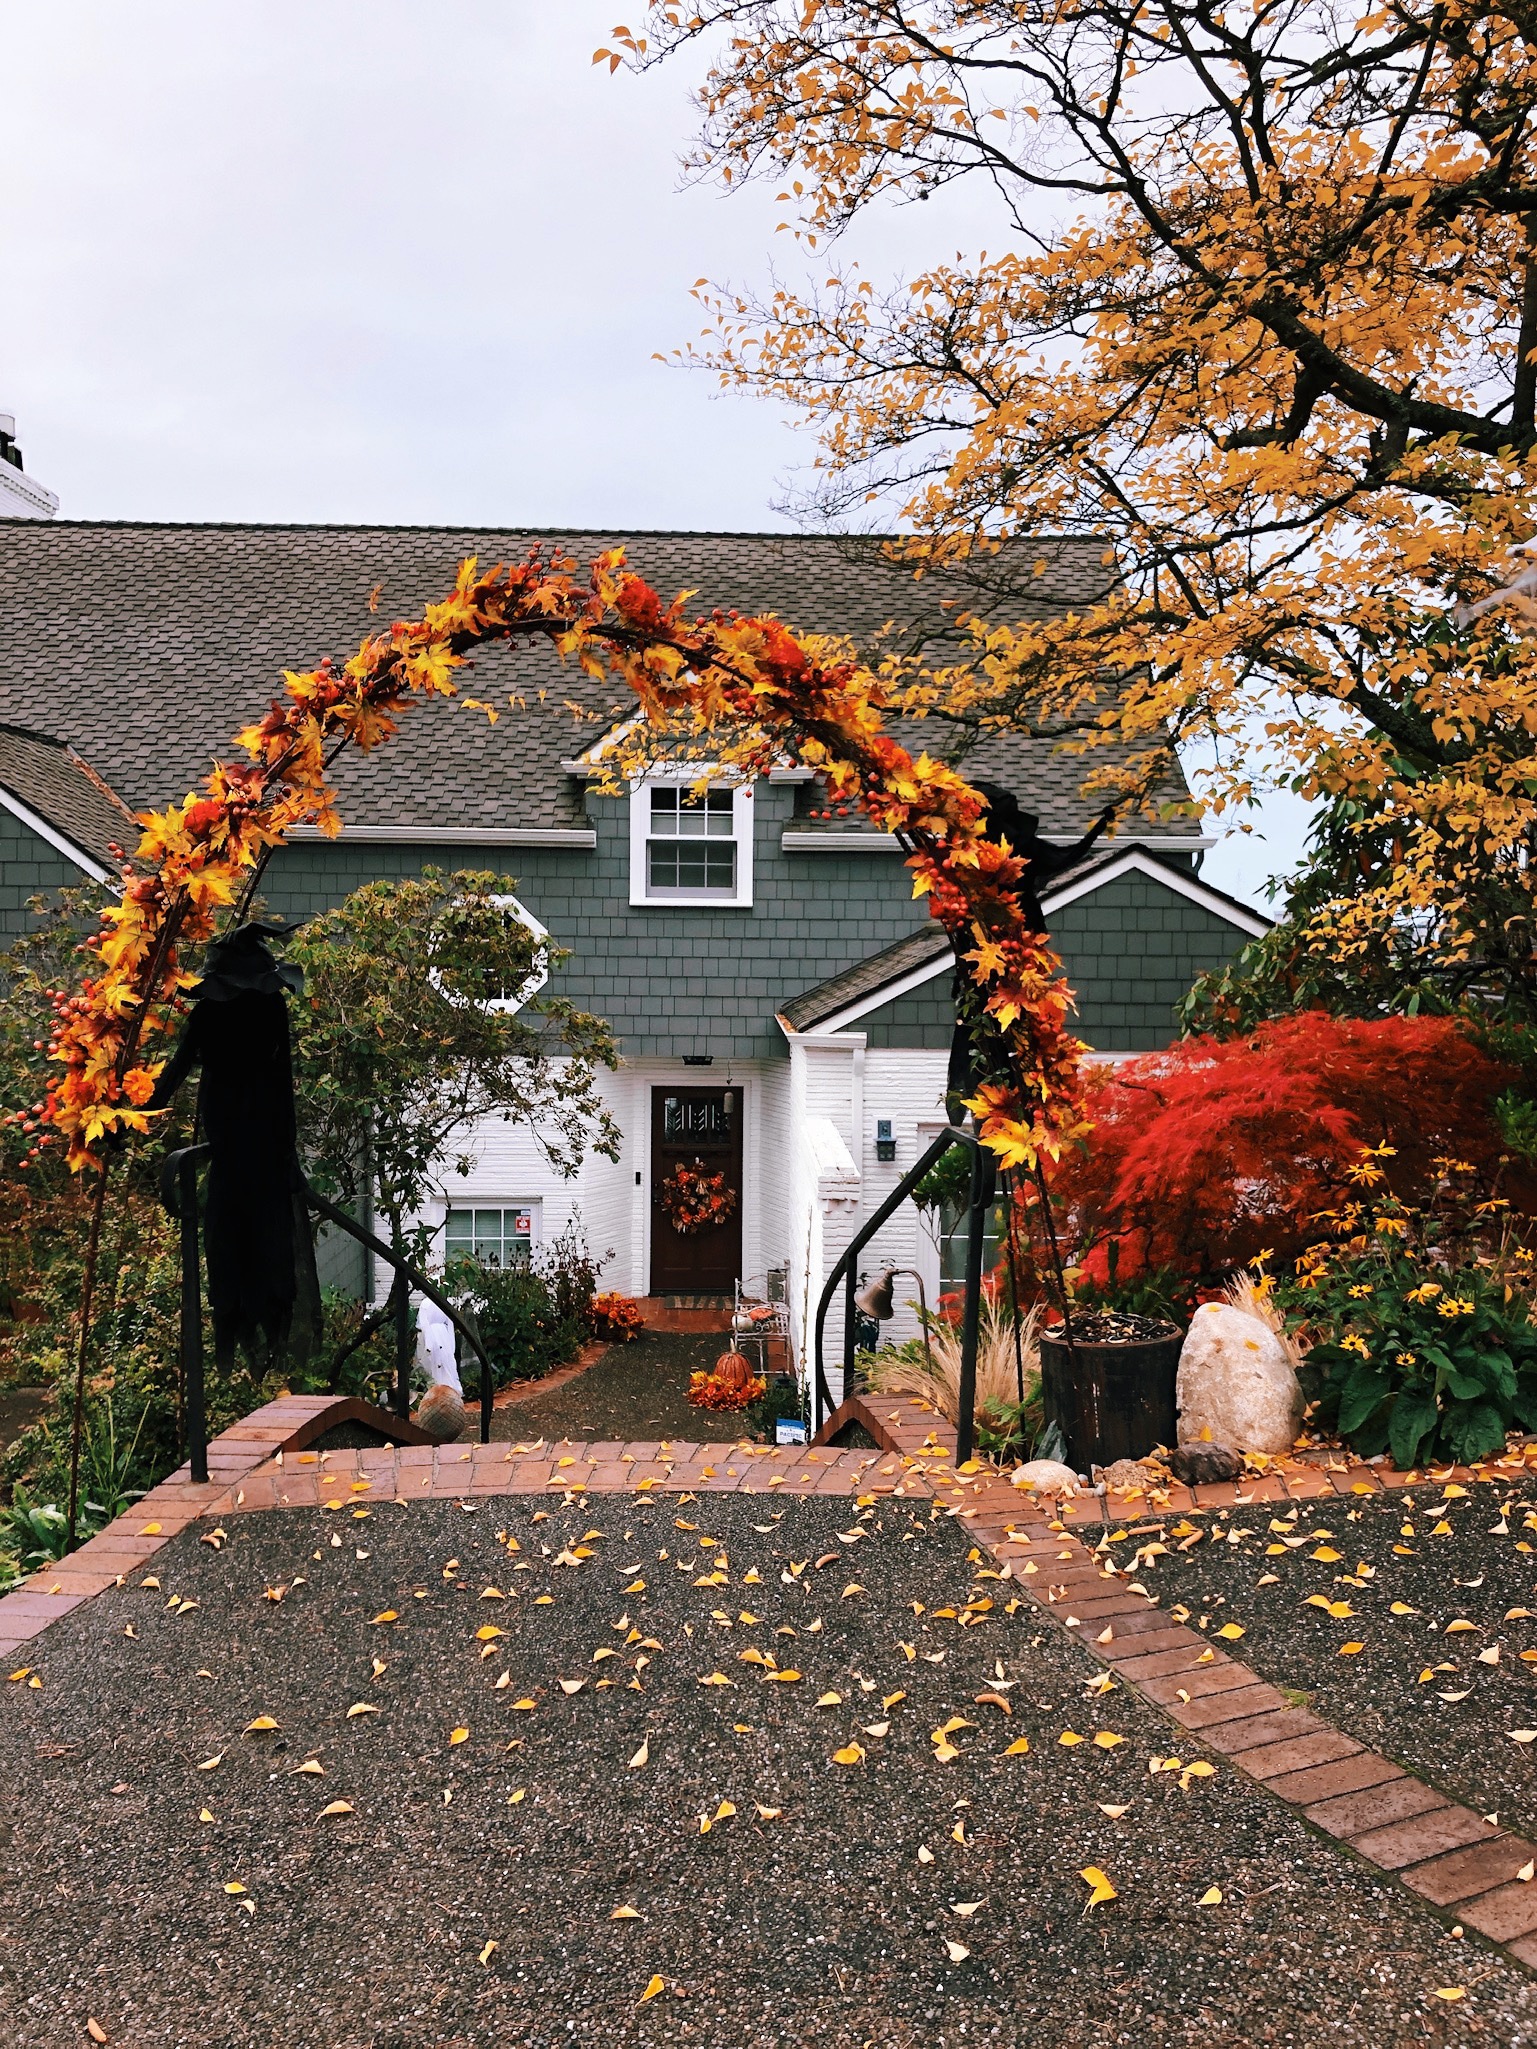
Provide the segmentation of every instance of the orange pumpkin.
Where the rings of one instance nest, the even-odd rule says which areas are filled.
[[[746,1388],[752,1373],[751,1363],[742,1353],[729,1349],[717,1359],[714,1369],[715,1376],[727,1387],[736,1392]]]

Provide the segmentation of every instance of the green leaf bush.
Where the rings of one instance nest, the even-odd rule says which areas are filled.
[[[1510,1430],[1537,1429],[1537,1335],[1524,1298],[1497,1269],[1474,1263],[1445,1269],[1398,1247],[1370,1246],[1330,1258],[1302,1288],[1295,1284],[1278,1291],[1291,1320],[1314,1339],[1304,1361],[1306,1389],[1317,1405],[1313,1422],[1335,1430],[1363,1458],[1387,1451],[1401,1471],[1441,1458],[1466,1463],[1502,1450]]]

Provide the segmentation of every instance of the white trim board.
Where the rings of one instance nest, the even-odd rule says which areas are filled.
[[[1048,915],[1128,873],[1138,872],[1197,904],[1225,922],[1257,939],[1272,930],[1272,921],[1237,904],[1187,871],[1150,859],[1139,847],[1131,847],[1118,857],[1044,894],[1041,907]]]
[[[1042,909],[1048,915],[1129,873],[1140,873],[1195,903],[1251,937],[1262,937],[1272,926],[1258,912],[1248,912],[1198,880],[1194,875],[1154,860],[1134,847],[1041,897]],[[947,950],[917,969],[861,997],[841,1011],[811,1027],[803,1036],[818,1037],[839,1033],[860,1018],[943,975],[953,972],[953,955]]]
[[[104,881],[111,879],[110,871],[88,856],[76,845],[7,789],[0,787],[0,805],[7,809],[41,839],[74,864],[91,880]]]
[[[598,842],[594,828],[496,828],[467,825],[463,827],[433,827],[345,824],[339,837],[352,842],[437,845],[562,847],[593,850]],[[301,824],[290,827],[285,837],[290,840],[318,841],[329,837],[318,826]]]
[[[791,826],[782,830],[781,851],[792,853],[902,852],[901,841],[895,833],[812,828]],[[1135,846],[1166,852],[1199,852],[1214,846],[1215,840],[1209,836],[1164,835],[1153,837],[1139,837]],[[1041,834],[1044,840],[1053,845],[1071,845],[1072,841],[1061,835]]]

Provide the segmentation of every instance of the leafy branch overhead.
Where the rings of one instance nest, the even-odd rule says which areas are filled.
[[[987,1077],[975,1101],[984,1137],[1006,1162],[1033,1161],[1082,1130],[1077,1043],[1064,1028],[1070,1001],[1056,960],[1019,899],[1027,864],[985,831],[986,801],[952,770],[925,755],[915,759],[883,730],[883,681],[833,645],[798,638],[775,618],[719,613],[694,621],[626,569],[622,550],[597,557],[585,583],[536,549],[524,561],[483,572],[469,559],[446,599],[368,639],[348,662],[285,675],[284,693],[238,740],[248,759],[215,766],[202,794],[146,819],[135,871],[89,946],[97,965],[77,993],[59,998],[53,1056],[64,1070],[48,1095],[47,1122],[69,1141],[71,1164],[86,1165],[108,1133],[147,1129],[146,1105],[161,1064],[154,1049],[195,975],[185,958],[227,909],[249,899],[268,851],[302,821],[341,831],[327,772],[337,751],[351,744],[366,752],[392,735],[413,693],[458,696],[456,675],[476,646],[535,635],[594,675],[615,674],[630,684],[653,731],[716,736],[715,753],[748,770],[765,768],[789,750],[822,771],[829,788],[907,844],[916,885],[971,968],[962,998]],[[444,1002],[454,1001],[455,962],[446,959],[439,975]],[[589,1036],[592,1022],[559,1015],[560,1030]]]
[[[1243,805],[1270,775],[1329,805],[1341,855],[1306,919],[1317,960],[1369,964],[1387,933],[1410,974],[1489,983],[1537,1008],[1529,850],[1537,825],[1537,655],[1514,628],[1530,589],[1483,609],[1537,529],[1537,30],[1520,6],[1404,0],[1367,10],[1310,0],[1280,8],[1220,10],[1188,0],[707,0],[686,9],[667,1],[615,53],[633,65],[703,54],[702,127],[690,164],[700,178],[770,178],[814,271],[801,288],[709,289],[706,339],[692,354],[731,382],[795,405],[819,433],[815,513],[907,525],[918,564],[968,559],[984,591],[963,660],[906,673],[897,701],[973,728],[1064,732],[1105,786],[1130,791],[1173,746],[1201,743],[1216,806]],[[926,200],[959,183],[987,211],[984,250],[881,279],[826,249],[873,205]],[[1064,534],[1100,545],[1103,583],[1062,617],[1041,616],[1053,541]]]

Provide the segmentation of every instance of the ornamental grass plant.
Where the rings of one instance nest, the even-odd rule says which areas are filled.
[[[979,1446],[993,1455],[1024,1455],[1042,1428],[1039,1342],[1042,1308],[1037,1303],[1020,1313],[1017,1355],[1014,1319],[1003,1291],[989,1292],[982,1305],[977,1357],[975,1418]],[[928,1355],[921,1338],[885,1348],[865,1358],[865,1384],[876,1394],[917,1396],[954,1423],[958,1422],[962,1330],[943,1316],[929,1316]]]

